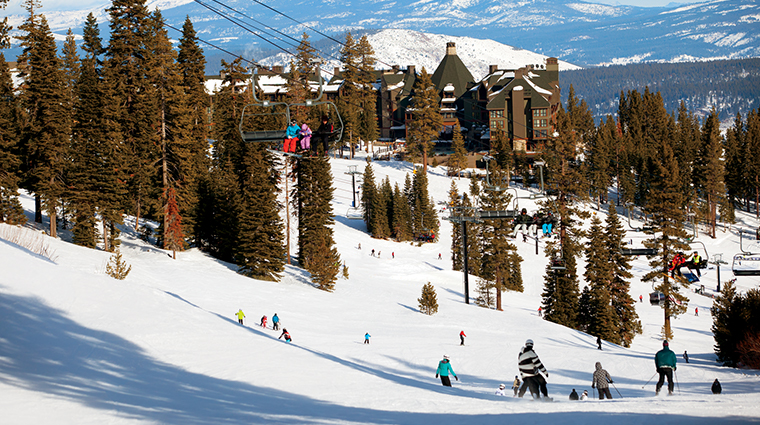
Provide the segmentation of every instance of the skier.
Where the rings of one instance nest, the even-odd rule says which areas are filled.
[[[291,342],[291,337],[287,330],[288,329],[283,329],[283,332],[278,339],[282,339],[284,337],[286,342]]]
[[[375,257],[373,256],[375,256],[375,251],[373,248],[371,251],[371,256]]]
[[[657,352],[655,356],[655,362],[659,379],[656,388],[656,394],[659,394],[659,392],[664,383],[665,378],[667,377],[668,383],[668,391],[669,395],[672,395],[674,386],[673,381],[673,373],[676,369],[676,357],[673,351],[670,350],[668,341],[663,341],[663,349]]]
[[[298,135],[300,138],[300,149],[303,151],[309,151],[311,144],[312,132],[308,125],[304,123],[298,133]]]
[[[261,319],[261,326],[265,328],[266,328],[267,323],[267,319],[268,320],[266,315],[263,315]]]
[[[513,232],[511,236],[512,238],[516,238],[518,232],[522,231],[523,235],[523,239],[525,240],[525,235],[527,232],[528,226],[531,221],[531,217],[527,215],[527,210],[523,207],[519,216],[515,220],[516,225]]]
[[[273,330],[279,330],[279,318],[276,312],[272,318]]]
[[[552,400],[548,396],[548,392],[545,378],[538,372],[543,372],[548,378],[548,372],[541,362],[537,355],[533,350],[533,341],[529,338],[525,344],[518,357],[518,367],[525,383],[527,383],[532,395],[536,398],[541,399],[540,393],[543,393],[545,399]],[[525,384],[517,396],[522,397],[525,391]]]
[[[395,252],[392,252],[392,259],[395,259]]]
[[[599,336],[598,335],[596,342],[598,345],[598,349],[601,350],[602,350],[602,342]]]
[[[717,378],[716,378],[711,387],[711,390],[713,394],[721,394],[722,392],[722,388]]]
[[[500,384],[498,388],[495,393],[495,395],[502,396],[506,396],[505,389],[506,388],[504,384]]]
[[[677,253],[673,259],[671,260],[669,269],[671,277],[674,278],[676,273],[680,276],[683,277],[682,273],[681,273],[680,269],[683,265],[685,261],[683,256],[681,253]]]
[[[377,256],[377,258],[380,258],[381,254],[381,251],[378,251]]]
[[[697,276],[701,278],[700,265],[701,261],[701,257],[698,252],[699,251],[694,251],[690,257],[684,260],[684,263],[690,271],[695,271]]]
[[[603,369],[600,362],[596,362],[595,367],[597,368],[593,374],[592,383],[592,388],[596,388],[599,393],[599,399],[602,400],[606,397],[609,399],[612,399],[608,384],[613,382],[610,376],[607,371]]]
[[[695,316],[698,316],[698,307],[695,307]]]
[[[458,378],[454,372],[450,364],[450,360],[448,356],[444,355],[442,360],[439,363],[436,373],[436,378],[440,377],[442,385],[450,387],[452,386],[450,381],[449,374],[453,375],[458,382]]]
[[[286,129],[286,137],[283,143],[283,151],[287,153],[294,153],[296,149],[296,145],[298,140],[297,134],[298,135],[299,128],[295,119],[290,121],[290,123]]]
[[[516,375],[514,380],[513,383],[512,390],[513,388],[514,395],[512,396],[517,396],[520,386],[521,382],[518,376]]]
[[[584,390],[580,398],[581,401],[584,401],[588,400],[589,396],[587,390]]]
[[[579,400],[579,396],[575,389],[573,387],[572,391],[569,396],[569,400],[573,401],[577,401]]]
[[[459,335],[460,337],[460,346],[464,346],[464,340],[466,336],[463,330],[462,330]]]
[[[640,302],[644,303],[643,302],[643,296],[641,295],[639,296]]]
[[[359,243],[358,246],[358,250],[361,250],[361,243]]]
[[[441,260],[442,258],[441,253],[439,253],[438,256],[438,260]]]
[[[541,220],[541,219],[538,214],[539,213],[534,213],[531,218],[531,223],[528,229],[528,233],[531,235],[536,236],[537,234],[537,227]]]
[[[317,130],[316,134],[319,139],[313,143],[311,147],[313,154],[317,155],[322,154],[327,155],[329,149],[328,145],[329,137],[333,132],[333,126],[329,119],[327,115],[322,115],[321,119],[321,123]],[[320,146],[322,151],[320,153]]]
[[[371,335],[368,333],[366,333],[364,337],[365,337],[364,345],[365,344],[370,344],[370,339]]]
[[[243,319],[245,316],[242,310],[243,309],[239,309],[239,310],[236,314],[236,315],[238,318],[239,324],[243,325]]]
[[[682,356],[685,362],[685,363],[689,363],[689,358],[687,352],[688,351],[684,351],[683,355]]]
[[[544,238],[550,236],[552,232],[552,228],[555,220],[551,212],[549,211],[546,216],[543,220],[542,229]]]
[[[540,306],[538,309],[538,316],[541,317],[542,317],[542,309]]]

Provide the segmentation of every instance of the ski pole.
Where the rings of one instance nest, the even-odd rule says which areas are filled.
[[[680,394],[680,386],[678,382],[677,375],[676,371],[674,369],[673,374],[674,372],[674,377],[679,394]]]
[[[621,399],[623,398],[622,394],[619,391],[614,384],[615,383],[611,383],[613,387],[619,395]]]
[[[642,389],[644,389],[644,388],[655,376],[659,372],[655,372],[655,374],[653,374],[651,378],[642,386]]]
[[[595,399],[596,397],[596,392],[594,387],[592,387],[592,394]]]

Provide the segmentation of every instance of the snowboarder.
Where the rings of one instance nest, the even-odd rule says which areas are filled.
[[[580,398],[581,401],[584,401],[588,400],[589,396],[587,390],[584,390]]]
[[[273,330],[279,330],[279,318],[276,312],[272,318]]]
[[[596,342],[598,345],[598,349],[601,350],[602,350],[602,342],[599,336],[598,335]]]
[[[266,315],[263,315],[261,319],[261,326],[266,329],[267,321],[268,320]]]
[[[668,391],[669,395],[672,395],[674,386],[673,379],[673,373],[676,369],[676,357],[673,351],[670,350],[668,341],[663,341],[663,349],[657,352],[655,356],[655,362],[659,379],[656,388],[656,394],[659,394],[659,392],[664,383],[666,377],[668,381]]]
[[[682,356],[685,362],[685,363],[689,363],[689,358],[687,352],[688,351],[684,351],[683,355]]]
[[[717,378],[716,378],[711,387],[711,390],[713,394],[721,394],[722,392],[722,388]]]
[[[364,337],[365,337],[364,344],[370,344],[370,339],[371,335],[368,333],[366,333]]]
[[[520,388],[521,382],[518,376],[516,375],[514,380],[513,383],[512,389],[514,393],[513,397],[514,396],[517,396],[519,388]]]
[[[283,151],[287,153],[295,153],[298,139],[297,135],[299,130],[296,120],[292,120],[286,129],[286,136],[283,143]]]
[[[575,389],[573,387],[572,391],[569,396],[569,400],[573,401],[577,401],[579,400],[579,396]]]
[[[284,337],[286,342],[291,342],[291,337],[287,330],[288,329],[283,329],[283,331],[279,338],[277,339],[281,339]]]
[[[548,378],[548,372],[541,362],[537,355],[533,350],[533,341],[528,339],[519,354],[518,359],[518,367],[525,383],[526,383],[534,397],[540,399],[542,393],[546,399],[552,400],[548,396],[548,392],[545,378],[538,372],[543,372]],[[525,384],[517,396],[522,397],[525,391]]]
[[[500,384],[498,388],[495,393],[495,395],[502,396],[506,396],[505,389],[505,384]]]
[[[600,362],[596,362],[595,367],[597,368],[593,374],[592,383],[592,388],[596,388],[599,393],[599,399],[602,400],[606,397],[609,399],[612,399],[608,384],[613,382],[610,376],[607,371],[603,369]]]
[[[464,346],[465,345],[464,342],[466,336],[463,330],[462,330],[459,335],[460,337],[460,346]]]
[[[442,385],[450,387],[452,386],[450,381],[449,374],[453,375],[458,382],[458,378],[454,372],[450,364],[450,360],[448,356],[444,355],[442,360],[439,363],[436,373],[436,378],[440,377]]]
[[[236,315],[238,318],[239,324],[243,325],[243,319],[245,316],[242,310],[243,309],[239,309],[239,310],[236,314]]]

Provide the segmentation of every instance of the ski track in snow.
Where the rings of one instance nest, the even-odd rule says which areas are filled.
[[[760,422],[759,373],[719,367],[714,358],[709,298],[689,292],[689,312],[673,320],[675,338],[670,345],[679,358],[677,395],[654,397],[654,380],[642,388],[654,372],[653,355],[661,347],[662,310],[646,303],[652,285],[639,280],[649,267],[644,259],[633,260],[632,298],[645,297],[636,306],[644,331],[628,349],[607,343],[598,352],[594,337],[538,319],[546,257],[535,254],[534,242],[516,241],[523,262],[524,293],[503,293],[504,312],[463,304],[463,275],[450,269],[451,223],[442,219],[439,242],[422,246],[372,239],[364,231],[364,222],[344,219],[351,202],[339,189],[334,203],[336,244],[349,270],[350,280],[339,279],[334,294],[314,289],[305,271],[289,265],[280,282],[255,281],[236,274],[235,267],[192,249],[172,260],[163,250],[137,239],[133,231],[125,228],[121,250],[133,272],[122,282],[103,274],[109,253],[81,248],[59,240],[49,240],[58,257],[56,264],[0,239],[0,410],[3,424],[53,423],[60,424],[231,424],[250,423],[273,424],[478,424],[499,421],[563,424],[585,424],[612,418],[617,425],[646,423],[731,424]],[[510,387],[517,370],[517,354],[527,337],[536,341],[535,350],[549,371],[548,387],[555,404],[492,395],[501,382]],[[600,361],[614,379],[613,401],[567,402],[570,389],[589,390],[595,362]],[[701,236],[710,253],[722,252],[728,261],[739,250],[737,235],[720,232],[716,240]],[[396,162],[373,162],[377,182],[386,177],[402,185],[411,164]],[[436,286],[440,311],[431,317],[418,313],[417,299],[426,281]],[[451,180],[441,166],[430,171],[430,193],[436,202],[446,201]],[[365,166],[364,157],[353,160],[331,160],[335,187],[349,189],[348,165]],[[437,363],[445,353],[461,381],[445,389],[434,376]],[[279,332],[257,326],[262,316],[277,314],[294,339],[290,344],[277,339]],[[703,282],[709,291],[716,289],[715,269],[703,272]],[[737,284],[741,290],[757,287],[760,278],[740,277]],[[723,385],[724,395],[710,395],[710,383],[717,377]],[[753,217],[736,212],[747,227],[758,227]],[[240,308],[246,313],[245,325],[240,327],[234,315]],[[519,208],[535,209],[534,200],[519,199]],[[24,194],[24,205],[30,215],[34,200]],[[467,333],[466,346],[459,347],[459,331]],[[683,364],[680,354],[687,349],[692,363]],[[468,188],[468,180],[455,180],[461,192]],[[474,299],[476,278],[470,277],[470,298]],[[728,266],[721,269],[723,281],[732,277]],[[372,334],[370,346],[362,343],[365,332]],[[380,259],[369,255],[372,248],[381,252]],[[518,187],[520,197],[529,193]]]

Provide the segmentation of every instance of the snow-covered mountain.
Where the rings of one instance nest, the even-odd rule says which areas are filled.
[[[110,254],[42,236],[28,223],[29,241],[39,236],[54,252],[53,261],[0,238],[0,410],[3,424],[180,424],[184,425],[295,424],[411,424],[468,425],[502,423],[569,425],[613,422],[617,425],[648,423],[698,425],[757,423],[760,413],[760,377],[757,371],[721,367],[716,361],[709,310],[717,281],[715,269],[703,272],[704,296],[687,290],[690,311],[673,320],[675,337],[669,346],[678,354],[675,396],[655,395],[653,354],[661,348],[662,309],[646,300],[651,284],[640,279],[650,269],[645,258],[633,260],[631,291],[643,328],[630,349],[604,342],[599,352],[592,336],[541,319],[536,311],[541,304],[547,258],[542,248],[536,255],[534,242],[515,241],[522,258],[523,293],[505,291],[502,312],[463,303],[462,273],[450,269],[451,223],[443,220],[438,242],[419,245],[370,238],[362,222],[345,218],[351,202],[349,166],[364,167],[364,151],[354,160],[332,158],[336,246],[349,271],[349,279],[340,279],[333,294],[316,289],[303,269],[288,265],[280,282],[257,281],[237,274],[234,267],[193,249],[179,253],[176,261],[163,250],[140,239],[129,222],[121,236],[121,253],[133,271],[121,282],[103,273]],[[517,355],[526,338],[534,339],[536,351],[549,373],[548,388],[554,404],[493,395],[500,383],[510,384],[517,371]],[[613,378],[612,401],[568,402],[571,389],[592,394],[591,377],[598,360]],[[729,260],[739,249],[736,228],[719,230],[717,239],[699,237],[711,255],[720,252]],[[430,168],[428,189],[435,201],[445,200],[452,181],[464,192],[470,181],[447,178],[445,167]],[[413,166],[407,162],[373,162],[376,178],[402,184]],[[424,283],[434,284],[440,309],[433,317],[419,313],[417,301]],[[448,389],[435,378],[436,366],[443,355],[449,355],[458,380]],[[259,326],[260,317],[276,313],[293,338],[291,344],[277,339],[281,332]],[[520,206],[532,211],[537,207],[528,189],[512,185]],[[757,227],[755,216],[737,210],[738,226]],[[760,278],[748,276],[737,280],[740,291],[758,286]],[[710,394],[710,385],[717,377],[725,392],[719,396]],[[27,215],[33,216],[34,197],[22,196]],[[241,308],[246,316],[244,326],[239,325],[234,314]],[[638,243],[645,235],[632,231],[627,235]],[[476,296],[474,275],[470,280],[470,299]],[[465,346],[458,345],[460,330],[467,335]],[[681,361],[684,350],[689,353],[690,363]],[[363,344],[365,332],[371,335],[370,345]],[[0,223],[0,234],[12,226]],[[724,282],[731,274],[723,267]]]
[[[264,28],[269,26],[297,39],[305,31],[315,40],[323,37],[309,28],[337,37],[346,31],[389,29],[408,29],[451,36],[465,36],[477,39],[490,39],[508,45],[550,56],[555,56],[568,62],[586,66],[602,64],[650,61],[677,61],[760,56],[760,5],[754,0],[715,0],[683,6],[655,8],[604,5],[574,0],[528,0],[517,2],[504,2],[496,0],[427,0],[418,2],[390,0],[357,1],[301,0],[288,2],[235,0],[216,2],[212,0],[157,0],[149,3],[152,7],[160,7],[170,24],[178,28],[187,15],[193,20],[200,37],[229,49],[259,57],[262,51],[276,48],[269,41],[292,52],[293,41]],[[52,26],[59,34],[83,21],[84,14],[80,11],[56,13],[49,17]],[[247,29],[240,28],[208,8],[222,11],[247,24]],[[17,16],[10,19],[17,25],[22,17]],[[264,5],[278,10],[287,16],[276,13]],[[105,18],[101,7],[96,13]],[[234,14],[227,6],[240,12]],[[305,24],[296,23],[290,17]]]

